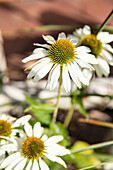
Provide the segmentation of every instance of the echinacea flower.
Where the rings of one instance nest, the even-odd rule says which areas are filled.
[[[112,42],[113,40],[113,34],[109,34],[108,32],[100,32],[96,35],[91,33],[91,28],[87,25],[86,25],[82,28],[84,29],[80,28],[74,31],[74,36],[70,36],[76,39],[77,42],[78,40],[78,46],[86,46],[90,48],[91,50],[91,54],[95,55],[96,59],[97,57],[98,64],[93,66],[95,69],[98,77],[102,77],[102,75],[106,76],[106,77],[108,76],[110,72],[110,68],[109,65],[112,65],[113,67],[113,49],[108,43]]]
[[[23,125],[30,120],[31,116],[29,115],[24,116],[16,120],[17,119],[13,117],[5,114],[1,114],[0,117],[0,164],[5,157],[6,152],[8,152],[8,153],[16,150],[15,143],[14,145],[15,141],[15,138],[17,133],[21,132],[21,130],[16,128]]]
[[[47,157],[50,161],[56,162],[66,167],[66,165],[64,161],[59,157],[57,156],[62,156],[67,154],[71,154],[69,150],[64,148],[64,147],[56,143],[60,142],[63,138],[63,137],[59,135],[60,136],[53,136],[49,138],[45,135],[42,136],[44,130],[41,126],[39,122],[37,122],[34,126],[33,130],[30,124],[26,123],[24,127],[26,133],[26,137],[21,138],[17,140],[17,151],[6,158],[2,163],[0,168],[6,168],[6,170],[13,169],[17,170],[19,169],[24,170],[22,169],[31,170],[40,170],[38,169],[45,170],[49,170],[49,168],[47,164],[45,162]]]
[[[47,84],[50,83],[50,89],[53,90],[56,86],[58,80],[60,76],[60,74],[62,69],[62,74],[63,84],[66,91],[69,92],[71,88],[71,85],[70,76],[74,82],[77,86],[77,87],[81,88],[81,83],[86,84],[84,85],[89,85],[89,81],[84,75],[82,71],[83,67],[91,70],[94,68],[89,64],[97,64],[97,61],[94,55],[90,54],[89,55],[90,49],[84,46],[76,47],[75,48],[76,43],[73,39],[69,38],[66,38],[65,32],[64,34],[63,32],[58,35],[58,39],[56,40],[51,36],[49,35],[45,36],[43,35],[44,40],[49,44],[40,44],[36,43],[35,45],[42,47],[40,48],[36,48],[31,55],[22,60],[23,63],[36,59],[40,59],[34,63],[34,64],[27,68],[28,69],[31,67],[33,67],[31,71],[29,73],[27,77],[28,78],[33,78],[34,76],[33,82],[37,82],[41,79],[50,71]]]

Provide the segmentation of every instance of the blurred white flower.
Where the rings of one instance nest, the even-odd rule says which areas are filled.
[[[30,115],[27,115],[20,118],[16,120],[17,119],[13,117],[8,115],[2,114],[0,116],[0,163],[2,162],[5,157],[6,152],[8,152],[8,155],[11,151],[12,152],[16,150],[15,142],[16,134],[20,134],[19,135],[21,138],[22,132],[24,132],[19,129],[15,129],[15,128],[23,125],[29,121],[31,117]]]
[[[58,142],[62,141],[63,137],[61,136],[53,136],[49,138],[45,135],[42,136],[44,130],[41,126],[39,122],[37,122],[34,126],[33,130],[31,126],[31,125],[27,123],[25,124],[24,129],[26,133],[26,137],[24,136],[21,138],[17,140],[17,148],[16,152],[7,157],[2,163],[0,168],[13,169],[13,168],[16,170],[20,169],[23,170],[23,169],[30,170],[40,170],[38,169],[45,170],[49,170],[49,168],[45,162],[44,160],[47,158],[52,161],[55,162],[56,162],[66,167],[66,165],[64,161],[59,157],[57,156],[62,156],[68,154],[70,154],[70,151],[62,146],[59,145]]]
[[[50,35],[44,36],[43,37],[45,41],[49,44],[39,44],[37,43],[34,45],[41,46],[41,48],[36,48],[33,52],[33,54],[29,56],[22,60],[23,63],[36,59],[40,59],[38,61],[33,64],[29,67],[26,69],[33,67],[29,74],[28,74],[27,78],[33,78],[34,76],[33,82],[37,82],[41,79],[50,71],[47,84],[50,83],[50,89],[53,90],[56,86],[58,80],[60,76],[61,71],[63,72],[62,74],[63,84],[66,91],[66,92],[70,92],[71,88],[71,85],[70,76],[74,82],[77,86],[77,87],[81,88],[81,83],[86,84],[84,85],[89,85],[89,81],[84,75],[82,71],[83,67],[91,70],[94,68],[89,64],[97,64],[97,61],[94,55],[90,54],[89,55],[90,49],[84,46],[76,47],[75,46],[77,43],[74,39],[70,38],[66,38],[65,32],[64,34],[63,32],[58,35],[58,39],[56,40],[51,36]]]
[[[108,76],[110,72],[110,68],[109,65],[113,65],[113,49],[108,43],[112,42],[113,40],[113,34],[109,34],[108,32],[101,32],[96,35],[91,33],[91,28],[87,25],[86,25],[82,28],[80,28],[74,31],[73,35],[71,35],[68,37],[75,38],[76,41],[78,41],[78,46],[86,46],[90,48],[91,50],[91,54],[95,55],[96,59],[97,57],[98,65],[93,65],[93,66],[95,69],[98,77],[102,77],[102,75],[107,76]]]

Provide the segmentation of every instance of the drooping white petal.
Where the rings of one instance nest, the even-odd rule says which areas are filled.
[[[98,58],[98,62],[103,74],[106,76],[108,76],[110,72],[110,69],[108,63],[103,59],[99,57]]]
[[[64,32],[60,33],[59,32],[58,39],[66,39],[66,36]]]
[[[97,65],[93,65],[94,69],[95,68],[97,76],[100,78],[102,77],[102,71],[99,64]]]
[[[41,56],[45,56],[48,55],[48,50],[47,50],[43,48],[36,48],[33,50],[33,54],[37,54]]]
[[[35,75],[39,70],[45,66],[50,62],[49,58],[42,58],[44,59],[40,59],[37,63],[29,73],[27,76],[28,79],[34,77],[32,76],[36,76]]]
[[[88,63],[94,64],[98,64],[97,60],[94,55],[85,53],[80,53],[82,54],[77,54],[76,57]]]
[[[46,44],[44,44],[34,43],[34,45],[42,47],[49,49],[50,45]]]
[[[46,36],[42,35],[45,41],[47,41],[47,43],[52,44],[56,41],[55,40],[52,36],[48,35]]]
[[[32,162],[32,161],[31,159],[28,163],[27,167],[26,165],[26,170],[31,170]]]
[[[83,84],[88,85],[89,85],[89,83],[88,79],[86,79],[81,70],[79,66],[76,62],[72,63],[71,65],[73,68],[74,71],[74,68],[77,73],[79,79]]]
[[[54,67],[53,71],[51,72],[50,85],[50,90],[52,90],[56,87],[58,80],[58,79],[60,75],[60,65],[56,65],[58,66]]]
[[[27,115],[25,116],[24,116],[16,120],[15,123],[13,123],[12,127],[18,127],[23,125],[28,122],[31,118],[31,115]]]
[[[67,167],[64,161],[60,158],[50,154],[44,154],[48,159],[54,162],[56,162],[60,164],[66,168]]]
[[[72,33],[77,36],[82,37],[84,36],[83,29],[81,28],[77,29]]]
[[[74,38],[69,40],[74,44],[72,45],[77,45],[78,41],[79,40],[77,40]]]
[[[41,139],[42,141],[46,141],[48,139],[47,135],[43,135]]]
[[[44,129],[42,128],[40,123],[38,122],[34,125],[33,132],[35,137],[40,138],[41,137],[43,132],[44,132]]]
[[[63,136],[59,135],[57,136],[53,136],[47,139],[44,143],[45,146],[49,146],[49,145],[57,143],[63,140]]]
[[[90,48],[89,48],[85,46],[80,46],[76,48],[77,54],[85,52],[89,53],[90,52],[91,52]]]
[[[103,55],[102,56],[106,59],[109,64],[110,62],[113,63],[113,55],[107,51],[103,49],[102,53]]]
[[[12,170],[22,159],[23,161],[23,157],[21,157],[17,159],[8,166],[5,170]]]
[[[16,151],[17,150],[17,146],[16,146],[13,144],[6,144],[2,146],[1,145],[0,150],[9,152],[12,151]]]
[[[70,151],[68,149],[64,149],[66,148],[57,144],[55,144],[50,146],[45,147],[45,151],[50,154],[58,156],[62,156],[68,154],[70,154]]]
[[[91,28],[87,25],[86,24],[83,28],[83,31],[84,35],[88,35],[91,34]]]
[[[41,68],[36,74],[33,80],[35,82],[37,82],[45,76],[50,70],[53,65],[53,63],[48,63],[45,67]]]
[[[15,168],[13,169],[18,170],[20,170],[18,169],[23,170],[27,162],[27,158],[23,158],[23,160],[19,162]]]
[[[84,61],[77,58],[74,60],[79,64],[81,68],[86,68],[92,70],[94,70],[94,68],[89,64]]]
[[[81,84],[80,80],[79,80],[77,75],[75,71],[75,69],[74,71],[70,64],[67,65],[67,66],[71,77],[74,82],[77,86],[79,88],[81,88]]]
[[[27,57],[22,60],[23,63],[25,63],[32,60],[39,59],[48,55],[48,51],[46,49],[45,52],[41,52],[37,53],[39,52],[35,53],[34,53]],[[38,51],[38,50],[37,49],[37,51]]]
[[[41,170],[49,170],[49,168],[45,162],[40,158],[39,159],[39,163]]]
[[[84,76],[90,81],[92,77],[93,73],[91,70],[84,68],[83,71]]]
[[[97,36],[98,39],[103,43],[109,43],[113,41],[113,34],[109,34],[108,32],[100,32]]]
[[[10,156],[7,157],[2,163],[1,165],[2,168],[4,168],[9,165],[13,162],[16,161],[16,159],[17,159],[21,157],[20,152],[16,152],[16,153],[11,154]],[[17,158],[15,159],[15,158]]]
[[[32,165],[32,170],[39,170],[39,166],[37,161],[38,160],[34,159],[33,166]]]
[[[70,92],[71,88],[71,83],[69,75],[68,70],[66,65],[63,65],[63,77],[62,75],[63,80],[63,84],[66,91],[66,92]]]
[[[32,130],[32,126],[28,123],[26,123],[24,127],[26,133],[28,137],[32,136],[33,134]]]
[[[109,52],[113,53],[113,48],[108,44],[102,44],[104,49],[109,51]]]

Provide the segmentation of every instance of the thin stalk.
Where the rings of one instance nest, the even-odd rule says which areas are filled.
[[[112,17],[113,15],[113,9],[108,16],[100,27],[97,32],[96,35],[103,30],[106,25]]]
[[[62,76],[63,68],[64,67],[60,66],[60,71],[59,84],[59,88],[58,92],[57,101],[54,112],[52,122],[55,123],[56,121],[57,113],[58,111],[59,101],[61,93],[62,83]]]
[[[70,108],[64,121],[64,126],[67,128],[71,120],[74,110],[74,105],[75,104],[71,103],[71,107]]]

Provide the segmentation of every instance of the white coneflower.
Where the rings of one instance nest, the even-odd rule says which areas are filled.
[[[58,144],[57,143],[61,141],[64,138],[61,136],[53,136],[49,138],[45,135],[42,136],[44,130],[41,126],[39,122],[37,122],[34,126],[33,130],[31,126],[31,125],[27,123],[26,124],[24,127],[26,133],[26,137],[21,138],[17,140],[17,151],[9,156],[2,162],[1,167],[2,168],[6,168],[6,170],[13,169],[17,170],[19,169],[24,170],[22,169],[31,170],[40,170],[38,169],[45,170],[49,170],[49,168],[45,162],[46,158],[54,162],[56,162],[66,167],[66,165],[64,161],[59,157],[57,156],[62,156],[68,154],[70,154],[70,151],[62,146],[61,146]]]
[[[110,68],[109,65],[113,65],[113,49],[108,43],[112,42],[113,40],[113,34],[109,34],[108,32],[100,32],[96,35],[91,33],[91,28],[87,25],[86,25],[82,28],[84,29],[80,28],[74,31],[74,36],[70,36],[76,39],[77,42],[78,40],[78,46],[86,46],[90,48],[91,50],[91,54],[95,55],[96,59],[97,57],[98,65],[93,65],[93,66],[95,69],[98,77],[102,77],[102,75],[107,76],[108,76],[110,72]]]
[[[28,75],[27,78],[33,78],[34,76],[34,82],[36,82],[43,78],[50,70],[48,81],[50,84],[50,88],[51,90],[55,88],[61,72],[62,72],[62,76],[64,88],[65,88],[66,92],[69,92],[71,89],[71,85],[70,76],[74,82],[77,86],[77,87],[81,88],[81,83],[87,85],[89,84],[89,80],[85,77],[82,71],[83,68],[92,69],[93,69],[91,65],[89,64],[97,64],[97,61],[94,55],[90,54],[89,55],[90,49],[88,48],[83,46],[77,47],[75,47],[76,43],[73,39],[69,38],[66,38],[65,32],[64,34],[63,32],[58,35],[58,39],[56,40],[51,36],[50,35],[44,36],[43,37],[45,41],[49,44],[40,44],[36,43],[35,45],[42,47],[40,48],[36,48],[33,52],[33,54],[29,56],[22,60],[22,62],[26,63],[27,62],[35,59],[39,59],[39,60],[29,67],[27,69],[33,66],[34,66]]]

